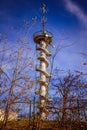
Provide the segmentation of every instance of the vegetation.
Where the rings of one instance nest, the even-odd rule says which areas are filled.
[[[29,104],[30,102],[31,92],[30,94],[30,89],[33,87],[34,83],[34,82],[30,76],[30,73],[32,70],[34,62],[33,58],[31,56],[33,53],[31,49],[28,45],[26,38],[26,36],[23,37],[18,40],[17,39],[17,43],[13,44],[10,45],[7,40],[7,37],[3,37],[3,35],[2,34],[1,40],[0,57],[1,55],[0,62],[0,105],[1,103],[0,108],[2,110],[4,110],[4,117],[1,130],[2,129],[5,129],[6,126],[8,121],[9,113],[13,112],[18,113],[22,113],[20,112],[24,110],[22,109],[25,105],[26,108]],[[28,53],[29,55],[26,54]]]
[[[27,32],[25,32],[24,36],[18,39],[16,43],[10,45],[8,42],[6,35],[2,36],[0,40],[1,47],[0,50],[0,109],[5,111],[4,112],[4,116],[3,121],[0,122],[0,129],[3,130],[26,130],[30,129],[41,130],[39,129],[46,130],[44,129],[53,130],[86,130],[87,128],[87,96],[86,98],[87,92],[87,82],[84,76],[87,76],[87,74],[85,74],[80,71],[76,71],[72,73],[69,71],[65,74],[64,70],[62,76],[59,70],[60,69],[53,69],[53,65],[55,61],[55,58],[58,52],[59,47],[58,46],[54,55],[53,54],[52,64],[51,69],[52,67],[51,74],[53,70],[53,76],[50,80],[50,91],[53,92],[51,95],[52,100],[49,102],[47,108],[49,112],[48,118],[49,119],[42,122],[38,116],[38,112],[37,103],[33,104],[32,92],[35,86],[34,85],[34,79],[35,81],[33,74],[32,75],[34,64],[34,56],[35,54],[27,42]],[[14,112],[18,114],[18,116],[21,114],[20,119],[14,120],[9,120],[9,113],[12,113],[10,112]],[[29,29],[28,25],[29,24],[25,22],[23,23],[27,25],[27,29]],[[27,108],[27,114],[25,108]],[[83,64],[86,65],[86,63]],[[34,109],[32,108],[35,107]]]
[[[78,123],[80,122],[73,122],[67,121],[65,125],[61,122],[55,121],[56,120],[52,121],[52,120],[49,121],[50,120],[42,122],[41,128],[38,129],[45,130],[66,130],[64,129],[69,130],[78,130],[76,129],[81,130],[86,130],[87,128],[87,123],[83,122]],[[8,121],[7,125],[5,129],[8,130],[30,130],[28,129],[32,130],[32,128],[36,130],[38,130],[37,122],[36,121],[33,128],[33,126],[32,119],[31,121],[30,128],[29,125],[29,121],[27,120],[21,120],[19,121]]]

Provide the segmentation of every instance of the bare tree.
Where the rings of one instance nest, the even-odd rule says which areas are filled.
[[[83,73],[78,71],[74,74],[73,74],[69,72],[64,76],[63,74],[60,78],[59,73],[60,72],[56,69],[54,73],[55,73],[55,77],[52,81],[52,86],[53,92],[55,89],[55,94],[54,92],[55,98],[54,96],[53,101],[51,105],[53,105],[50,107],[52,107],[51,111],[52,111],[54,115],[55,113],[55,117],[57,117],[58,121],[62,123],[61,126],[65,127],[67,125],[66,123],[67,121],[71,122],[76,121],[81,121],[83,117],[83,121],[84,119],[84,117],[82,113],[84,113],[84,110],[85,110],[86,113],[86,109],[83,108],[87,108],[83,105],[87,105],[83,103],[85,102],[83,102],[86,97],[87,92],[87,88],[85,87],[86,85],[85,81],[83,79],[84,74]]]
[[[25,37],[18,39],[17,43],[13,44],[9,44],[6,38],[2,38],[1,40],[0,57],[0,109],[4,110],[4,117],[2,127],[2,129],[6,129],[6,125],[9,117],[9,112],[18,112],[21,108],[22,110],[22,103],[24,102],[29,105],[31,93],[31,90],[34,85],[33,74],[32,74],[34,62],[33,54],[34,56],[34,54],[32,50],[27,42],[26,37]]]

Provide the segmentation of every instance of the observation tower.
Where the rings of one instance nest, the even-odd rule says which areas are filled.
[[[37,59],[39,62],[39,66],[36,67],[36,71],[40,72],[39,73],[39,78],[36,78],[36,83],[40,85],[38,86],[40,86],[38,90],[35,90],[35,94],[38,94],[39,96],[39,108],[40,116],[41,120],[45,120],[47,116],[48,112],[47,107],[47,103],[49,102],[48,93],[49,83],[46,81],[50,78],[51,78],[50,72],[49,74],[47,71],[48,66],[49,68],[49,64],[48,57],[52,56],[51,55],[51,53],[49,49],[48,51],[48,46],[50,46],[52,41],[52,34],[46,30],[44,28],[46,21],[45,15],[47,10],[46,7],[46,6],[47,5],[43,4],[41,9],[42,13],[42,31],[36,32],[34,35],[34,41],[36,44],[36,51],[40,52],[39,53],[38,57],[37,55]]]

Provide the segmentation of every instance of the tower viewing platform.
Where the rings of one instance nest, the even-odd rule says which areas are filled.
[[[46,45],[46,46],[52,42],[52,36],[53,38],[52,34],[53,33],[51,33],[46,30],[44,31],[39,31],[34,34],[34,42],[40,44],[42,42],[40,41],[45,41]]]

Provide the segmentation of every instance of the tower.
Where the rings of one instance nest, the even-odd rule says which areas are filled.
[[[37,60],[39,60],[39,67],[36,67],[36,71],[40,72],[39,73],[39,77],[40,78],[36,79],[36,81],[40,86],[39,90],[38,91],[37,93],[35,90],[35,93],[39,94],[39,101],[40,103],[39,108],[40,112],[40,116],[42,120],[45,120],[48,112],[47,109],[47,103],[49,100],[47,93],[48,94],[49,83],[48,85],[47,78],[48,80],[51,76],[50,73],[47,72],[47,69],[49,65],[49,62],[47,58],[51,56],[51,52],[48,49],[48,45],[49,47],[52,41],[52,34],[46,30],[44,28],[46,20],[45,16],[46,10],[46,6],[47,5],[43,4],[41,9],[42,13],[42,31],[36,32],[34,35],[34,41],[36,44],[36,51],[40,52],[39,53],[39,57],[38,55]]]

